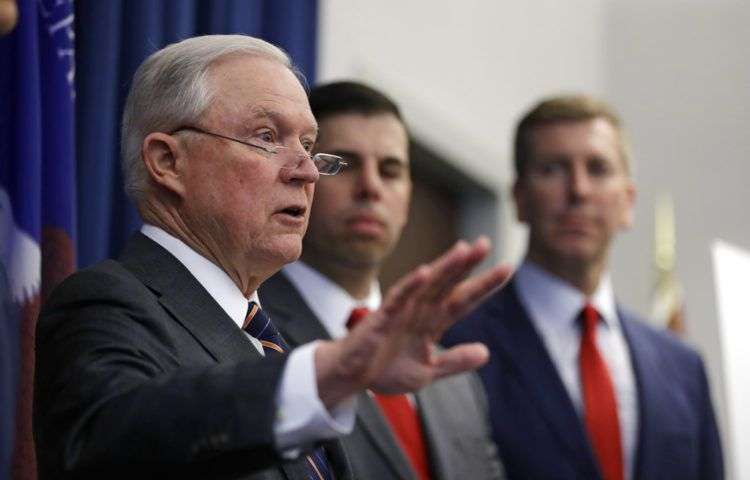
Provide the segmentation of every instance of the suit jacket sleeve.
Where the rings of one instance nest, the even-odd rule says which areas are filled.
[[[202,468],[211,473],[240,467],[246,471],[264,468],[279,460],[274,444],[273,428],[274,394],[284,366],[285,357],[261,361],[251,355],[237,362],[218,362],[159,302],[158,296],[115,262],[108,262],[108,266],[76,274],[58,287],[40,315],[37,333],[37,365],[34,426],[41,477],[63,478],[69,475],[80,479],[84,472],[108,472],[104,479],[140,471],[186,472],[188,477],[199,475]]]

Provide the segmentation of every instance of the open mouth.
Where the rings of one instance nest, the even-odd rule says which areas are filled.
[[[303,217],[306,211],[306,208],[301,206],[291,206],[281,210],[281,213],[295,218],[299,218]]]

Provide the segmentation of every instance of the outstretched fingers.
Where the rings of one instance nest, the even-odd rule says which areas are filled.
[[[474,309],[488,295],[501,286],[509,279],[512,273],[512,269],[507,265],[498,265],[482,273],[464,281],[456,287],[446,301],[446,307],[449,313],[448,324],[443,326],[444,330]]]
[[[420,301],[429,304],[440,303],[445,299],[460,281],[464,279],[473,268],[484,259],[489,251],[489,242],[486,237],[481,237],[472,245],[462,240],[458,241],[449,251],[432,262],[433,274],[429,282],[425,284],[419,296]]]
[[[405,313],[412,305],[412,298],[419,289],[431,278],[432,268],[428,265],[422,265],[411,272],[401,279],[393,286],[388,291],[384,299],[381,310],[385,317],[383,324],[383,328],[388,328],[393,327],[405,320],[403,317],[409,317]]]
[[[360,336],[362,343],[372,342],[371,349],[366,349],[370,367],[367,374],[370,387],[382,391],[413,391],[436,379],[462,372],[477,369],[487,361],[489,353],[483,344],[463,344],[444,351],[435,351],[434,340],[450,325],[454,323],[487,294],[507,279],[511,270],[507,267],[497,267],[468,280],[469,272],[485,258],[491,245],[486,237],[481,237],[472,244],[461,241],[431,263],[419,267],[401,279],[387,292],[380,310],[374,313],[368,330],[356,329],[351,333]]]
[[[489,358],[489,352],[486,346],[481,343],[464,343],[436,353],[433,361],[434,373],[433,381],[447,376],[459,373],[476,370],[485,364]]]

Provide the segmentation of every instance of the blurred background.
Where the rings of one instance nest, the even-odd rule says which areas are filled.
[[[564,92],[587,92],[614,104],[624,120],[633,151],[635,180],[638,190],[635,227],[617,240],[611,268],[619,301],[644,315],[651,315],[659,298],[673,299],[666,310],[682,308],[682,336],[705,355],[732,478],[750,478],[750,461],[739,454],[749,451],[750,417],[740,411],[738,402],[750,394],[737,386],[750,384],[750,360],[730,351],[720,316],[711,250],[717,239],[750,252],[750,134],[750,4],[744,0],[507,0],[497,1],[295,0],[265,1],[201,0],[21,0],[19,23],[12,35],[0,40],[0,154],[0,184],[8,193],[15,227],[36,240],[38,261],[29,264],[39,272],[27,311],[14,328],[27,356],[20,378],[28,377],[34,312],[45,289],[68,272],[116,254],[126,237],[140,225],[121,191],[118,162],[119,112],[134,69],[146,56],[167,43],[201,33],[246,33],[267,39],[287,49],[311,83],[347,78],[362,80],[386,91],[401,105],[412,133],[415,194],[411,220],[399,250],[382,276],[386,285],[408,268],[437,254],[456,238],[488,234],[494,243],[493,261],[519,262],[525,243],[525,231],[516,221],[509,194],[512,183],[511,141],[516,120],[541,97]],[[42,143],[29,153],[18,147],[53,130],[67,132],[68,142]],[[69,102],[61,109],[47,108],[53,83]],[[58,66],[51,70],[40,67],[45,47],[58,52]],[[22,383],[19,414],[28,416],[30,383]],[[6,160],[28,153],[40,164],[28,169]],[[41,120],[15,116],[21,104],[34,105]],[[68,203],[63,220],[48,213]],[[14,478],[33,478],[26,468],[17,468]],[[75,65],[66,56],[59,53],[63,47],[75,51]],[[22,50],[33,38],[46,39],[36,42],[35,50]],[[33,85],[38,105],[26,100]],[[656,204],[664,205],[657,230]],[[662,256],[655,260],[658,229]],[[15,257],[7,255],[3,260],[6,270]],[[9,417],[7,401],[0,414]],[[1,234],[8,239],[6,221]]]
[[[512,136],[517,118],[543,96],[564,92],[589,92],[616,106],[625,122],[634,155],[634,179],[638,190],[635,227],[616,241],[611,269],[620,302],[649,317],[657,297],[658,270],[655,266],[655,210],[660,197],[672,198],[675,254],[673,275],[681,285],[684,302],[684,338],[702,352],[707,362],[727,454],[737,464],[733,478],[739,478],[740,452],[744,451],[743,472],[750,477],[746,456],[750,445],[738,445],[750,432],[750,424],[740,413],[736,398],[726,398],[730,382],[750,383],[750,372],[737,367],[737,358],[722,345],[711,248],[718,238],[750,252],[750,134],[750,4],[742,0],[567,0],[427,2],[332,0],[320,2],[318,63],[319,81],[351,76],[383,87],[402,105],[419,149],[429,154],[414,157],[417,184],[440,185],[451,206],[439,224],[450,223],[460,237],[488,233],[495,239],[496,259],[517,263],[525,245],[525,231],[516,221],[509,194],[512,183]],[[412,218],[442,203],[420,200],[424,185],[418,188]],[[726,378],[726,360],[734,360],[731,378]],[[422,229],[435,220],[411,219]],[[420,251],[427,239],[420,239],[412,257]],[[727,406],[735,406],[730,423]]]

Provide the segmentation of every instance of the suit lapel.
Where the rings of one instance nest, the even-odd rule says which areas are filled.
[[[445,409],[435,408],[433,397],[429,394],[427,389],[422,389],[415,395],[418,407],[419,418],[421,423],[425,443],[430,454],[430,464],[432,477],[436,480],[450,480],[446,477],[446,473],[450,471],[445,464],[446,460],[451,460],[451,455],[446,455],[446,449],[460,449],[461,445],[459,443],[462,439],[456,438],[455,434],[461,432],[447,431],[441,431],[437,429],[445,421],[440,417],[446,414]],[[429,427],[434,426],[435,432]],[[460,408],[461,404],[454,407]]]
[[[330,336],[321,323],[315,316],[291,282],[282,273],[278,273],[263,283],[259,291],[259,295],[264,311],[268,313],[274,324],[280,331],[289,344],[294,347],[319,339],[331,340]]]
[[[529,402],[547,422],[554,437],[569,452],[568,458],[574,459],[579,471],[588,473],[588,478],[598,478],[594,458],[581,422],[575,408],[541,339],[517,296],[515,284],[511,282],[503,291],[493,297],[489,302],[488,318],[492,319],[492,328],[488,329],[494,337],[491,343],[500,347],[500,352],[513,366],[512,370],[527,391]]]
[[[288,342],[294,347],[318,339],[330,339],[331,337],[296,289],[281,271],[267,280],[262,286],[259,291],[262,306],[271,316],[274,323]],[[375,401],[368,394],[364,393],[358,396],[357,415],[357,423],[368,436],[375,447],[388,462],[399,478],[408,479],[417,478]]]
[[[399,478],[404,479],[411,479],[416,478],[416,474],[412,468],[407,458],[401,449],[395,436],[375,400],[366,393],[358,396],[358,402],[357,421],[363,430],[371,440],[373,444],[394,470]]]
[[[219,362],[229,362],[252,358],[262,358],[234,322],[181,263],[162,247],[142,234],[136,233],[128,243],[121,257],[122,263],[147,286],[159,294],[159,301],[186,330]]]
[[[159,302],[206,350],[217,362],[235,362],[252,358],[259,359],[263,358],[257,351],[234,322],[192,275],[178,260],[162,247],[138,232],[128,243],[121,257],[122,263],[148,287],[159,294]],[[337,478],[344,480],[351,480],[351,470],[338,442],[330,441],[325,444],[326,451]],[[301,457],[294,461],[281,463],[277,465],[287,478],[292,479],[307,478],[309,473],[305,458]]]
[[[323,444],[330,463],[337,479],[344,480],[354,480],[352,468],[341,444],[340,440],[330,440]]]
[[[658,466],[664,461],[658,457],[661,446],[659,440],[659,433],[662,426],[669,423],[669,414],[673,409],[668,399],[664,395],[666,387],[670,382],[668,375],[658,358],[658,349],[653,348],[650,337],[642,333],[642,327],[626,313],[618,309],[618,315],[620,319],[629,349],[638,391],[638,406],[639,410],[638,437],[634,468],[634,478],[659,478]]]

